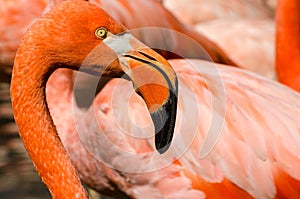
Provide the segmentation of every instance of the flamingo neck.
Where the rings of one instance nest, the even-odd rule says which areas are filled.
[[[277,24],[276,37],[276,68],[278,76],[278,80],[283,83],[300,92],[300,11],[300,0],[278,0],[277,10],[276,23]]]
[[[23,141],[25,147],[29,155],[33,162],[35,167],[42,179],[49,189],[53,198],[62,199],[75,198],[86,199],[88,196],[80,181],[79,177],[66,152],[57,134],[56,128],[50,115],[46,101],[45,92],[45,86],[48,78],[55,69],[54,65],[39,57],[33,56],[37,53],[31,51],[25,48],[20,48],[19,52],[22,51],[22,56],[16,56],[11,85],[11,93],[13,109],[16,123],[18,124],[19,129],[19,133]]]

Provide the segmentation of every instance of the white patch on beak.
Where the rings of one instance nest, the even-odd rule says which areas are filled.
[[[130,43],[131,40],[137,40],[129,33],[125,33],[120,35],[116,35],[109,33],[107,38],[103,40],[103,44],[104,43],[109,47],[115,51],[118,56],[120,56],[128,52],[129,51],[134,50]]]

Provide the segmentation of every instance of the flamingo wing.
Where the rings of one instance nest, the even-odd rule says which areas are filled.
[[[192,66],[197,66],[207,83],[209,89],[202,89],[204,93],[199,93],[198,104],[206,104],[207,112],[202,112],[199,118],[200,127],[197,131],[197,135],[191,145],[190,150],[192,155],[184,157],[185,155],[178,161],[183,161],[184,165],[188,165],[190,170],[200,174],[203,178],[211,182],[217,182],[222,179],[226,178],[230,180],[240,187],[246,190],[253,196],[259,198],[272,198],[281,191],[282,187],[277,187],[285,177],[287,182],[289,177],[299,180],[299,172],[295,172],[300,160],[299,152],[300,148],[300,130],[297,120],[297,116],[300,112],[299,99],[299,94],[284,86],[274,82],[259,77],[250,73],[226,67],[218,66],[219,73],[215,73],[213,68],[207,67],[212,64],[205,64],[198,61],[192,61]],[[210,124],[216,124],[214,117],[224,117],[224,124],[221,130],[219,139],[214,148],[203,160],[198,158],[206,154],[201,154],[207,146],[203,140],[208,139],[214,132],[214,127],[201,125],[201,118],[207,117],[210,118]],[[193,78],[190,78],[191,69],[181,67],[187,65],[183,61],[177,61],[181,66],[180,70],[176,72],[184,75],[184,79],[189,81],[191,85],[179,90],[188,90],[189,87],[194,89],[203,83],[199,78],[195,78],[195,72]],[[218,106],[211,110],[213,100],[223,102],[225,109],[225,115]],[[209,92],[212,100],[206,102],[200,99]],[[197,165],[208,165],[201,162],[209,162],[209,167],[203,169]],[[221,89],[225,91],[225,101],[220,97]],[[220,77],[223,83],[223,87],[216,86]],[[189,99],[182,97],[188,105]],[[299,189],[299,182],[297,186]]]
[[[232,187],[243,196],[261,198],[273,198],[277,196],[299,196],[299,185],[300,173],[296,171],[300,161],[300,147],[299,124],[296,116],[300,114],[299,95],[283,85],[260,77],[252,73],[233,68],[198,60],[174,60],[170,62],[176,71],[179,78],[179,107],[175,138],[169,151],[162,156],[155,153],[151,144],[153,128],[143,102],[134,92],[131,85],[123,80],[113,80],[97,97],[93,106],[86,114],[95,116],[93,120],[85,120],[83,116],[78,118],[77,125],[91,126],[84,133],[89,133],[91,138],[81,137],[81,141],[88,151],[97,159],[119,173],[110,177],[126,193],[135,197],[141,196],[142,190],[151,190],[152,196],[163,195],[167,198],[173,198],[177,194],[183,196],[200,197],[216,195],[219,190],[220,197],[224,191],[230,192]],[[215,185],[212,191],[206,190],[207,184]],[[167,187],[166,182],[175,184]],[[288,188],[282,187],[285,183]]]

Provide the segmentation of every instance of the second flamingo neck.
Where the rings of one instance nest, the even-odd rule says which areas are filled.
[[[289,1],[279,0],[276,21],[277,26],[276,45],[276,68],[278,75],[278,80],[283,83],[300,92],[300,11],[300,0],[293,0]]]

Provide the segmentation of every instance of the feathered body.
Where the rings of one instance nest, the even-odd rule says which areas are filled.
[[[179,117],[176,127],[174,142],[167,154],[161,156],[154,151],[151,134],[153,127],[145,105],[139,96],[135,94],[131,84],[125,80],[113,80],[99,93],[90,109],[86,111],[79,110],[72,96],[72,89],[66,89],[61,82],[53,81],[49,83],[48,103],[60,136],[71,158],[82,177],[91,186],[105,193],[110,193],[106,190],[122,191],[132,198],[180,198],[184,197],[193,198],[216,198],[220,197],[235,198],[299,198],[300,185],[299,181],[300,175],[296,168],[300,163],[300,133],[296,115],[300,114],[299,95],[286,87],[253,74],[229,67],[196,60],[171,60],[170,62],[179,76]],[[72,80],[70,76],[61,75],[60,78]],[[66,113],[64,117],[60,117],[62,112]],[[73,87],[69,80],[66,84]],[[58,101],[57,96],[64,96]],[[83,156],[87,159],[77,159]],[[55,90],[51,87],[56,84]],[[59,92],[54,95],[50,92]]]

